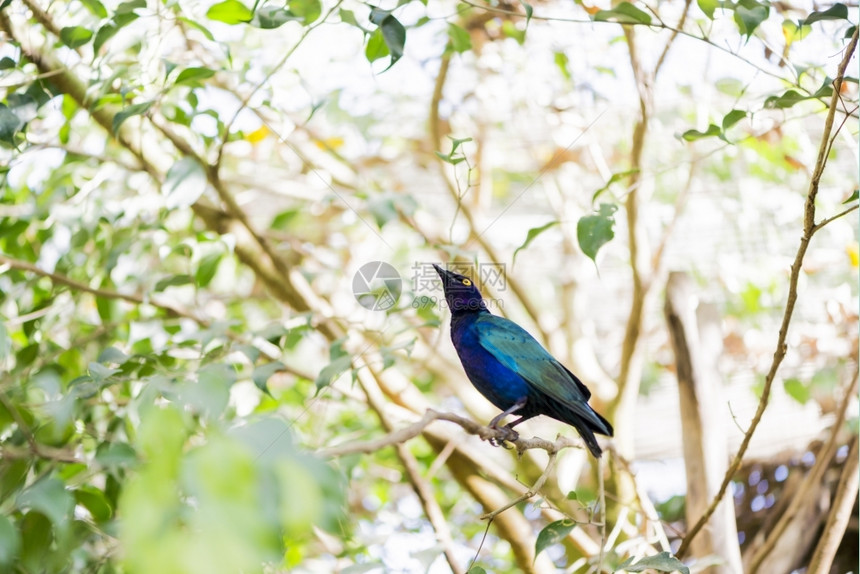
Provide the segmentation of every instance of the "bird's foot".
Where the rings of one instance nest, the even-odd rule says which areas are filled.
[[[519,433],[511,428],[509,425],[502,427],[492,425],[489,427],[498,432],[500,436],[492,437],[489,439],[489,443],[493,446],[501,446],[504,448],[510,448],[506,443],[514,443],[519,437]]]

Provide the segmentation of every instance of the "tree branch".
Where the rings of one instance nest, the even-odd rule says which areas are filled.
[[[549,460],[544,470],[532,487],[520,496],[497,509],[481,516],[481,519],[485,519],[492,522],[496,516],[520,503],[530,499],[536,495],[543,486],[546,480],[554,468],[557,460],[557,451],[549,453]]]
[[[837,550],[844,536],[849,521],[853,514],[854,502],[858,495],[858,441],[859,437],[855,436],[852,441],[834,498],[831,511],[824,527],[822,536],[815,550],[807,570],[808,574],[828,574],[831,569]]]
[[[423,507],[424,512],[435,531],[438,539],[443,548],[447,560],[454,574],[461,574],[465,572],[456,557],[453,546],[453,540],[446,520],[429,483],[421,475],[417,461],[414,456],[405,446],[403,442],[393,443],[398,456],[410,482]],[[377,415],[383,427],[388,431],[392,431],[393,425],[386,414],[384,406],[384,395],[376,383],[372,373],[363,370],[358,372],[358,382],[367,397],[369,404]]]
[[[188,318],[206,327],[210,326],[209,322],[197,316],[190,312],[163,302],[137,294],[128,294],[99,288],[95,288],[61,274],[46,271],[29,262],[19,260],[0,254],[0,266],[6,266],[10,268],[28,272],[50,279],[53,283],[67,286],[76,291],[89,293],[102,298],[122,300],[137,305],[149,305],[164,310],[170,316]]]
[[[853,401],[857,394],[858,374],[855,372],[852,382],[846,390],[828,439],[819,452],[814,464],[793,496],[789,504],[776,523],[768,530],[765,540],[755,551],[749,563],[749,574],[754,574],[761,569],[762,564],[775,547],[778,541],[791,523],[798,515],[805,504],[809,504],[813,498],[810,493],[818,488],[838,448],[838,441],[846,416],[848,407]]]
[[[513,441],[508,440],[510,436],[508,429],[483,426],[469,419],[453,413],[436,411],[432,409],[428,409],[421,419],[403,428],[393,431],[382,437],[370,441],[349,443],[319,450],[318,454],[325,457],[337,457],[360,453],[368,454],[389,446],[400,444],[418,436],[434,421],[448,421],[458,425],[469,434],[477,436],[483,440],[512,444],[519,454],[531,449],[539,449],[547,451],[551,456],[566,448],[584,448],[581,441],[559,436],[554,442],[537,437],[529,438],[520,437]]]
[[[769,401],[771,388],[777,372],[787,350],[786,340],[797,297],[798,283],[803,260],[812,237],[816,230],[815,219],[815,199],[817,195],[822,174],[827,161],[827,152],[841,86],[848,64],[857,46],[858,32],[856,28],[841,61],[834,82],[833,93],[825,122],[815,169],[811,179],[804,208],[804,223],[803,234],[790,273],[789,288],[786,305],[771,366],[766,376],[759,404],[738,451],[727,470],[720,488],[706,511],[688,532],[677,551],[677,556],[683,556],[688,549],[692,541],[706,523],[721,501],[733,477],[739,468],[753,435],[759,424]]]

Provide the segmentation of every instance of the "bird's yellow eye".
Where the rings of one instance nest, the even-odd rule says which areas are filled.
[[[472,284],[472,282],[468,279],[463,279],[462,282],[463,285],[467,286],[471,286]]]

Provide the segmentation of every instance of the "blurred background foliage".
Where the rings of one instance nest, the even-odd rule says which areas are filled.
[[[729,408],[719,420],[734,454],[764,392],[772,399],[733,486],[742,549],[774,522],[787,478],[809,476],[830,435],[835,448],[814,490],[831,503],[857,427],[857,60],[832,92],[844,50],[856,47],[856,8],[800,2],[523,2],[298,0],[283,2],[148,0],[0,1],[0,469],[0,570],[15,572],[533,572],[671,569],[687,524],[675,361],[661,310],[667,271],[684,270],[719,315],[719,382]],[[335,456],[339,446],[382,437],[435,407],[487,421],[495,412],[466,382],[447,339],[447,316],[430,263],[456,260],[481,281],[492,308],[522,323],[586,381],[617,430],[611,462],[600,468],[579,449],[562,450],[539,495],[496,517],[488,530],[481,516],[522,495],[547,469],[547,453],[496,450],[451,423],[435,422],[409,442]],[[804,228],[804,198],[818,177],[815,222],[834,218],[816,231],[801,271],[785,359],[772,387],[766,381],[791,284],[788,271]],[[403,278],[403,291],[393,308],[370,312],[353,297],[353,273],[370,260],[391,262]],[[524,424],[525,435],[574,434],[549,420]],[[829,109],[835,108],[833,138],[821,161],[818,151]],[[696,570],[722,557],[683,556]],[[856,543],[838,554],[856,567]],[[805,551],[790,568],[801,568],[811,560]]]

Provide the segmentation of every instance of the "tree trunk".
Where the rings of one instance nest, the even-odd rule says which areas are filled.
[[[727,468],[728,456],[725,433],[722,425],[729,420],[724,401],[721,397],[720,381],[716,363],[722,346],[719,319],[714,306],[699,304],[692,290],[690,278],[685,273],[671,272],[667,286],[665,313],[676,358],[682,425],[682,437],[687,483],[686,511],[687,523],[692,524],[703,514],[718,491]],[[740,574],[742,570],[732,495],[728,491],[700,535],[692,542],[692,555],[699,559],[715,556],[722,562],[703,570],[708,574]]]

